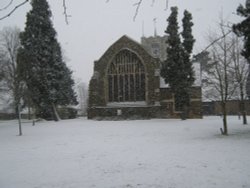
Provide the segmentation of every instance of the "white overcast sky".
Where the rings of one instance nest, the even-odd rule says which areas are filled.
[[[185,8],[192,13],[194,22],[193,33],[196,39],[194,53],[201,51],[207,44],[205,39],[208,32],[215,29],[220,15],[223,11],[223,16],[228,20],[232,22],[237,22],[242,19],[235,14],[237,8],[240,3],[245,5],[245,0],[169,0],[168,9],[164,10],[166,6],[164,0],[156,0],[152,7],[152,0],[144,0],[135,21],[132,20],[136,9],[133,5],[138,0],[110,0],[108,4],[105,0],[67,0],[67,10],[71,17],[69,20],[69,26],[65,23],[63,14],[62,0],[48,0],[53,14],[53,23],[58,35],[58,39],[62,46],[64,54],[67,58],[67,65],[73,70],[75,78],[78,78],[87,84],[93,73],[93,64],[94,60],[98,60],[108,47],[123,35],[127,35],[139,42],[142,35],[142,24],[144,21],[144,30],[145,36],[152,36],[154,32],[153,18],[157,18],[157,35],[163,35],[167,25],[166,19],[169,15],[171,6],[179,6],[179,18],[181,19]],[[26,4],[15,11],[10,17],[0,21],[0,29],[6,26],[16,26],[23,30],[25,25],[27,11],[31,8],[29,4]],[[0,9],[9,3],[10,0],[0,0]],[[12,8],[24,0],[14,0]],[[0,11],[0,17],[4,16],[10,9],[7,11]],[[182,21],[179,21],[180,26]]]

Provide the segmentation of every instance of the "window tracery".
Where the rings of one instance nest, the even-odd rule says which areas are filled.
[[[108,98],[109,102],[117,102],[138,101],[145,101],[145,69],[141,61],[136,54],[128,50],[121,50],[115,57],[111,63],[108,69]]]

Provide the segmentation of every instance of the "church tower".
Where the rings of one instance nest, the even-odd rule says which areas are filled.
[[[146,51],[152,56],[155,58],[159,58],[161,61],[165,61],[167,57],[166,48],[167,50],[167,45],[166,40],[167,42],[167,36],[162,36],[154,35],[156,36],[146,37],[141,37],[141,44]]]

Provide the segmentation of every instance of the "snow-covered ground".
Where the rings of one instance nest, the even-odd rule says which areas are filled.
[[[218,117],[207,117],[202,120],[171,120],[161,119],[133,121],[97,121],[82,119],[68,120],[57,122],[40,122],[33,126],[29,123],[23,123],[23,136],[18,136],[17,121],[0,121],[0,188],[216,188],[250,188],[250,125],[244,125],[235,117],[229,117],[229,136],[222,136],[218,133],[223,121]]]

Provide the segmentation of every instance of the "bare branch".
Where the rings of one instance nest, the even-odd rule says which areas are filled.
[[[142,4],[143,0],[139,0],[136,4],[135,2],[133,6],[137,6],[136,7],[135,13],[133,19],[134,22],[138,14],[141,4]],[[168,4],[169,0],[166,0],[166,6],[164,10],[167,10],[168,8]],[[152,2],[151,6],[153,6],[155,4],[155,0],[152,0]],[[109,0],[106,0],[106,2],[109,2]]]
[[[144,0],[138,0],[137,2],[132,5],[136,7],[136,8],[133,18],[133,20],[134,22],[139,12],[140,7],[143,1]],[[169,0],[166,0],[166,6],[164,10],[167,10],[168,8],[168,6]],[[155,6],[154,5],[156,1],[157,0],[152,0],[151,6]],[[106,3],[110,2],[110,0],[106,0]]]
[[[137,16],[141,5],[143,0],[137,0],[139,1],[135,3],[132,5],[136,7],[135,13],[133,17],[133,20],[134,22]],[[155,0],[152,0],[152,2],[151,6],[153,6],[155,2]],[[111,0],[106,0],[106,4],[107,3]]]
[[[9,4],[4,7],[0,9],[0,11],[6,10],[13,2],[13,0],[9,0],[11,1],[8,3]]]
[[[65,19],[66,24],[68,25],[69,24],[68,19],[68,18],[72,16],[70,15],[68,15],[67,10],[67,8],[65,0],[63,0],[63,6],[64,12],[63,12]]]
[[[135,14],[134,15],[133,20],[135,21],[136,18],[138,14],[139,10],[140,7],[143,0],[139,0],[138,2],[133,5],[136,6]]]
[[[168,8],[168,6],[169,0],[166,0],[166,5],[165,10],[169,9]]]
[[[202,51],[201,53],[207,51],[209,48],[222,39],[223,39],[233,31],[231,30],[229,31],[221,36],[221,37],[218,38],[213,41],[203,50]]]
[[[19,8],[28,2],[30,1],[28,0],[24,0],[24,1],[13,8],[9,13],[2,17],[0,17],[0,21],[5,19],[10,16]],[[62,0],[63,2],[63,16],[64,14],[66,24],[69,24],[68,18],[72,16],[67,13],[67,9],[66,0]],[[14,0],[10,0],[10,2],[4,7],[0,9],[0,11],[2,11],[7,9],[11,6],[9,5],[12,5]],[[108,0],[107,1],[108,3]]]
[[[152,0],[152,2],[151,6],[153,7],[153,6],[155,2],[155,0]]]
[[[20,7],[27,3],[29,0],[25,0],[25,1],[21,3],[16,6],[15,7],[15,8],[11,10],[8,14],[0,18],[0,21],[10,16]]]
[[[19,8],[28,2],[30,1],[28,0],[24,0],[23,2],[19,4],[6,15],[2,17],[0,17],[0,21],[10,16]],[[67,9],[66,0],[62,0],[63,2],[63,16],[64,14],[66,24],[69,24],[68,18],[72,16],[67,13]],[[136,8],[135,13],[133,18],[134,22],[137,16],[141,5],[143,1],[144,0],[137,0],[139,1],[132,6],[135,6]],[[7,9],[12,5],[14,0],[10,0],[8,4],[4,7],[0,9],[0,11],[6,10]],[[166,6],[165,10],[169,9],[168,8],[168,6],[169,0],[166,0]],[[155,0],[152,0],[152,5],[150,6],[153,6],[155,2]],[[106,4],[107,3],[111,0],[106,0]]]

